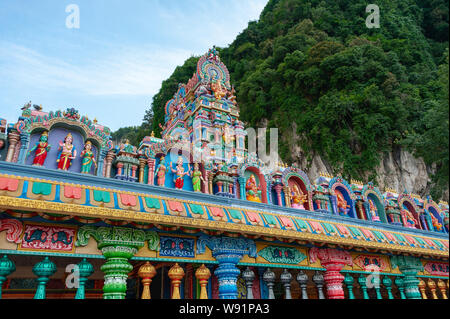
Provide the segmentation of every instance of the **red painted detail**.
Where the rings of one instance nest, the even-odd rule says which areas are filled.
[[[340,225],[335,225],[341,234],[345,236],[346,235],[350,235],[350,233],[347,227]]]
[[[252,212],[246,212],[248,217],[250,221],[256,223],[260,222],[260,218],[258,213]]]
[[[293,227],[293,223],[291,219],[289,218],[280,216],[279,218],[281,221],[283,225],[284,226],[288,228],[289,228]]]
[[[308,222],[311,226],[314,231],[321,233],[323,232],[323,229],[321,225],[320,224],[320,223],[313,221],[308,221]]]
[[[224,217],[224,213],[222,208],[216,207],[209,207],[209,209],[211,213],[214,217]]]
[[[382,232],[389,241],[396,242],[395,238],[391,233],[387,232]]]
[[[361,228],[360,230],[361,230],[364,235],[365,235],[367,239],[372,240],[376,240],[376,239],[373,233],[369,230]]]
[[[124,206],[136,206],[136,196],[127,194],[120,194],[121,201]]]
[[[0,190],[5,190],[13,192],[17,190],[18,189],[19,181],[18,179],[8,178],[0,178]]]
[[[0,220],[0,232],[4,230],[6,230],[6,237],[7,241],[15,243],[20,243],[21,239],[20,240],[20,236],[23,230],[23,224],[17,220],[13,219],[4,219]]]
[[[183,206],[180,202],[174,201],[167,201],[168,205],[170,210],[178,212],[183,212]]]
[[[78,187],[68,186],[64,186],[64,195],[66,198],[81,199],[82,189]]]
[[[410,244],[411,244],[415,245],[416,243],[416,241],[411,236],[405,235],[404,236]]]

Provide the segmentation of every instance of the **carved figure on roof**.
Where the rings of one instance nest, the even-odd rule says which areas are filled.
[[[248,201],[257,202],[261,202],[261,190],[259,186],[257,184],[254,175],[250,175],[249,179],[247,180],[246,187],[246,198]]]
[[[376,207],[372,199],[369,198],[368,200],[369,204],[369,208],[370,214],[372,221],[380,221]]]
[[[186,173],[184,170],[183,164],[183,160],[181,156],[179,156],[176,167],[176,169],[172,169],[172,161],[170,165],[171,170],[175,175],[176,173],[176,179],[174,180],[176,189],[182,189],[184,185],[184,176],[189,175],[190,175],[191,171],[190,165],[188,163],[188,170]]]
[[[199,85],[195,92],[195,96],[196,98],[204,95],[209,94],[211,93],[209,84],[205,83],[203,83]]]
[[[291,199],[292,197],[291,206],[292,208],[301,209],[305,209],[304,204],[306,202],[307,198],[307,196],[303,194],[303,193],[298,187],[295,183],[291,188]]]
[[[401,212],[404,222],[404,226],[408,227],[409,228],[416,228],[416,224],[417,224],[416,220],[410,211],[406,209],[402,209]]]
[[[50,151],[51,145],[48,144],[48,133],[49,132],[45,131],[41,134],[39,141],[28,153],[29,154],[36,150],[35,157],[33,161],[33,166],[43,166],[48,153]]]
[[[193,187],[194,192],[201,192],[201,185],[202,181],[204,183],[205,181],[200,170],[199,169],[199,164],[197,163],[194,164],[194,169],[191,176],[192,177],[192,181]]]
[[[72,164],[72,160],[75,159],[76,155],[76,150],[73,144],[73,138],[70,132],[65,138],[64,141],[59,143],[59,154],[57,159],[58,167],[56,167],[60,170],[68,170]]]
[[[220,81],[215,80],[211,82],[211,90],[213,91],[214,95],[217,100],[220,100],[226,95],[227,91],[225,90],[220,82]]]
[[[437,231],[441,231],[443,226],[441,225],[443,224],[439,223],[438,219],[431,213],[429,213],[429,215],[431,218],[432,224],[435,230]]]
[[[165,165],[165,157],[163,156],[161,156],[159,165],[158,166],[155,172],[155,174],[157,177],[157,185],[159,186],[163,186],[165,185],[165,181],[166,171],[167,169]]]
[[[337,199],[337,206],[340,214],[343,215],[347,215],[350,209],[350,204],[349,206],[343,195],[340,191],[336,190],[335,191]]]
[[[92,150],[92,143],[88,140],[85,144],[84,149],[81,153],[80,156],[82,158],[82,162],[81,173],[84,174],[90,174],[92,165],[93,163],[96,169],[97,165],[94,154]]]
[[[232,103],[232,104],[236,106],[237,105],[236,98],[236,94],[235,96],[236,92],[234,87],[233,85],[231,91],[227,93],[227,97]]]

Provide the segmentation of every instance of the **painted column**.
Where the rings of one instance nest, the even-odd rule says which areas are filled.
[[[436,284],[430,277],[427,282],[427,284],[430,289],[432,294],[432,298],[434,299],[438,299],[438,297],[436,293]]]
[[[218,278],[219,288],[219,299],[237,299],[238,294],[237,285],[237,278],[241,271],[236,266],[243,256],[247,254],[251,257],[256,258],[256,245],[252,240],[245,238],[217,237],[210,237],[205,235],[201,235],[197,242],[197,254],[204,254],[207,246],[212,252],[212,256],[220,263],[214,274]]]
[[[280,280],[283,285],[285,289],[285,299],[292,299],[291,292],[291,282],[293,277],[291,273],[286,269],[284,269],[280,277]]]
[[[154,185],[154,181],[155,167],[155,159],[151,158],[149,158],[148,160],[147,158],[148,171],[148,175],[147,184],[150,185]]]
[[[247,266],[245,270],[242,274],[243,279],[244,279],[247,291],[247,294],[246,299],[254,299],[252,288],[253,286],[253,282],[255,278],[255,273],[248,267]]]
[[[284,191],[286,207],[291,207],[290,195],[290,191],[288,186],[284,186]]]
[[[195,277],[199,280],[200,287],[200,294],[199,299],[208,299],[207,289],[208,281],[211,276],[211,273],[209,269],[203,264],[202,265],[202,266],[197,269],[195,273]]]
[[[315,271],[315,273],[312,279],[313,281],[316,285],[318,292],[318,298],[321,299],[325,299],[325,296],[323,291],[324,281],[325,283],[324,277],[322,273],[318,271]]]
[[[275,282],[275,273],[269,268],[267,268],[263,275],[263,280],[266,284],[268,289],[268,299],[275,299],[273,289]]]
[[[146,161],[144,158],[139,158],[139,177],[138,179],[139,183],[144,183],[144,175],[145,171]]]
[[[398,289],[400,293],[401,299],[407,299],[404,293],[404,281],[402,277],[398,277],[395,279],[395,283],[398,288]]]
[[[16,131],[11,131],[8,135],[8,139],[9,145],[7,154],[6,158],[6,162],[12,162],[12,158],[13,159],[16,146],[20,139],[20,134]]]
[[[150,286],[152,279],[156,274],[156,271],[153,265],[152,266],[148,260],[145,264],[140,267],[138,271],[138,275],[141,279],[143,285],[143,289],[141,297],[141,299],[151,299]]]
[[[97,164],[98,162],[97,173],[96,171],[96,176],[105,176],[104,173],[104,167],[105,159],[108,153],[108,151],[104,148],[102,147],[99,152],[98,159]]]
[[[419,281],[417,278],[417,274],[419,271],[423,271],[423,267],[422,262],[418,258],[410,256],[395,255],[391,257],[391,262],[393,270],[398,267],[400,271],[405,275],[403,281],[405,288],[405,294],[408,299],[421,299],[421,295],[418,288]]]
[[[104,177],[110,178],[111,176],[112,161],[113,161],[115,155],[113,151],[109,151],[106,156],[105,161],[106,159],[105,173]]]
[[[143,230],[121,227],[104,227],[82,226],[78,232],[78,238],[75,244],[77,246],[86,246],[91,236],[96,240],[98,249],[102,252],[107,261],[100,267],[101,271],[105,273],[104,279],[103,296],[104,299],[124,299],[126,294],[128,273],[134,268],[129,262],[129,259],[135,255],[140,248],[144,246],[147,240],[149,250],[157,250],[159,246],[159,235],[155,232],[144,232]]]
[[[21,144],[17,162],[19,164],[24,164],[25,162],[26,157],[30,139],[30,134],[23,132],[20,135]]]
[[[358,279],[358,282],[363,293],[363,299],[370,299],[368,294],[367,291],[367,278],[362,274],[361,274]]]
[[[240,199],[244,200],[246,199],[245,188],[245,178],[241,176],[239,178],[238,176],[239,185]]]
[[[277,184],[274,188],[277,195],[277,202],[279,206],[282,206],[282,198],[281,193],[283,186],[281,184]]]
[[[313,264],[319,258],[321,264],[326,270],[324,277],[324,279],[327,285],[327,293],[329,299],[345,299],[344,295],[343,284],[344,276],[339,273],[345,265],[352,265],[352,259],[350,254],[346,251],[334,249],[326,248],[320,249],[315,247],[310,250],[310,259]]]
[[[379,276],[373,276],[372,279],[372,283],[376,292],[377,299],[382,299],[381,288],[381,281]]]
[[[350,273],[348,273],[345,275],[344,282],[348,290],[349,299],[353,300],[355,297],[353,291],[354,278],[353,277]]]
[[[421,278],[419,281],[418,287],[422,297],[422,299],[428,299],[426,292],[426,285],[425,280],[424,282]]]
[[[79,285],[76,292],[75,299],[85,299],[85,285],[87,281],[89,276],[93,274],[94,270],[93,266],[84,258],[78,265],[79,275],[79,282],[78,280]]]
[[[46,295],[45,288],[46,290],[46,284],[48,281],[50,276],[52,276],[56,271],[56,265],[52,262],[50,261],[48,257],[45,257],[45,259],[34,266],[32,270],[34,274],[38,277],[37,282],[38,280],[38,286],[35,294],[34,299],[45,299]]]
[[[388,294],[388,299],[394,299],[394,297],[392,293],[392,280],[388,277],[390,276],[384,276],[383,280],[382,282],[386,289]]]
[[[168,275],[171,280],[172,290],[172,294],[171,299],[181,299],[180,292],[180,285],[185,273],[182,267],[180,267],[177,262],[176,264],[169,269]]]
[[[8,276],[16,270],[15,264],[6,256],[8,255],[4,255],[0,260],[0,300],[2,297],[2,288],[3,284],[6,280],[7,276]]]
[[[308,299],[307,288],[308,278],[307,274],[302,271],[301,270],[298,274],[296,279],[301,289],[301,299]]]
[[[441,292],[443,300],[444,299],[448,299],[446,292],[446,285],[444,281],[440,279],[438,281],[438,287]]]

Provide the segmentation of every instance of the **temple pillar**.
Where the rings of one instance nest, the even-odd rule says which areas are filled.
[[[93,266],[84,258],[79,264],[78,262],[79,279],[78,281],[79,285],[76,292],[75,299],[85,299],[85,285],[87,281],[89,276],[93,274],[94,270]]]
[[[325,296],[323,291],[323,287],[325,282],[324,277],[322,273],[318,271],[316,271],[312,279],[316,286],[318,293],[318,298],[321,299],[325,299]]]
[[[145,171],[146,161],[144,158],[139,158],[139,173],[138,182],[140,183],[144,183],[144,175]]]
[[[446,292],[446,287],[447,289],[445,282],[441,279],[439,279],[438,282],[438,287],[442,295],[443,300],[444,299],[448,299]]]
[[[238,176],[239,185],[239,189],[240,199],[244,200],[246,199],[245,186],[245,177],[241,176],[239,178]]]
[[[155,169],[155,159],[151,158],[149,158],[148,160],[147,158],[148,173],[147,184],[150,185],[154,185]]]
[[[392,293],[392,281],[388,276],[384,276],[383,280],[382,282],[386,289],[388,294],[388,299],[394,299],[394,297]]]
[[[171,300],[172,299],[181,299],[180,291],[180,287],[181,281],[185,274],[183,268],[176,263],[176,264],[169,269],[168,275],[171,280],[172,292]]]
[[[344,282],[348,290],[348,295],[351,300],[355,299],[355,297],[353,291],[354,278],[353,277],[350,273],[348,273],[345,275]]]
[[[48,281],[50,276],[52,276],[56,271],[56,265],[52,262],[50,261],[48,257],[45,257],[45,259],[34,266],[32,270],[34,274],[38,277],[37,282],[38,280],[38,286],[35,294],[34,299],[45,299],[46,295],[46,284]]]
[[[205,235],[201,235],[197,242],[197,254],[204,254],[207,246],[212,252],[212,256],[220,263],[214,274],[218,278],[219,288],[219,299],[237,299],[238,294],[237,283],[237,278],[241,271],[236,267],[238,263],[245,254],[247,254],[251,257],[256,258],[256,245],[252,240],[245,238],[217,237],[210,237]]]
[[[21,146],[19,151],[17,163],[20,164],[24,164],[25,162],[26,157],[30,139],[30,134],[23,132],[20,135]]]
[[[283,285],[285,289],[285,299],[292,299],[291,292],[291,282],[293,277],[291,273],[286,269],[284,269],[280,277],[280,280]]]
[[[3,284],[6,280],[7,276],[8,276],[16,270],[15,264],[6,256],[8,255],[4,255],[0,260],[0,300],[2,297],[2,288]]]
[[[342,284],[344,280],[344,276],[339,273],[345,265],[352,265],[352,259],[350,254],[346,251],[334,249],[326,248],[319,249],[315,247],[310,250],[310,259],[313,264],[319,258],[321,264],[326,270],[324,277],[324,279],[327,285],[327,294],[329,299],[344,299],[344,292]]]
[[[275,284],[275,273],[269,268],[267,268],[263,275],[263,280],[266,284],[268,289],[268,299],[275,299],[273,288]]]
[[[254,299],[252,288],[253,286],[253,282],[255,278],[255,274],[248,266],[242,274],[243,279],[244,279],[247,291],[246,299]]]
[[[155,232],[151,231],[147,232],[141,230],[123,227],[104,227],[82,226],[78,232],[78,238],[75,244],[77,246],[87,246],[90,238],[93,237],[97,242],[97,247],[106,259],[106,262],[100,268],[104,275],[103,299],[124,299],[126,294],[128,274],[133,268],[129,261],[147,241],[149,249],[156,251],[159,246],[159,235]]]
[[[141,299],[151,299],[150,286],[151,283],[154,276],[156,275],[156,271],[153,265],[152,266],[148,260],[145,264],[140,267],[138,271],[138,275],[141,279],[143,285],[143,289],[141,297]]]
[[[139,167],[135,165],[131,165],[131,179],[133,182],[137,180],[136,173],[138,168]]]
[[[419,281],[416,274],[420,271],[423,271],[423,266],[421,260],[415,257],[399,255],[391,256],[391,262],[393,270],[398,267],[400,271],[405,275],[403,281],[405,288],[405,294],[408,299],[421,299],[421,295],[418,287]]]
[[[284,187],[280,184],[278,184],[274,187],[277,197],[277,201],[279,206],[282,206],[282,199],[281,192],[283,188]],[[269,192],[268,197],[270,194]]]
[[[370,299],[367,290],[367,278],[362,274],[361,274],[358,279],[358,282],[363,293],[363,299]]]
[[[398,277],[395,279],[395,283],[400,293],[401,300],[402,299],[407,299],[404,293],[404,281],[402,277]]]
[[[106,156],[105,159],[105,170],[104,177],[109,178],[111,177],[111,173],[112,163],[113,160],[115,155],[113,151],[109,151]]]
[[[301,289],[301,299],[308,299],[307,288],[308,278],[307,274],[302,271],[301,270],[298,274],[296,279]]]
[[[7,154],[5,161],[8,162],[12,162],[14,155],[17,143],[20,141],[20,134],[16,131],[11,131],[8,135],[8,140],[9,144]]]
[[[286,207],[291,207],[290,192],[289,188],[288,186],[284,186],[283,189],[284,189],[284,193],[285,197]]]
[[[211,276],[211,273],[209,269],[203,264],[202,265],[202,266],[197,269],[195,273],[195,277],[199,280],[200,288],[200,294],[199,299],[208,299],[207,288],[208,281]]]
[[[436,284],[430,277],[427,282],[427,284],[430,289],[432,296],[433,299],[438,299],[438,297],[436,293]]]
[[[422,297],[422,299],[428,299],[426,292],[426,285],[425,280],[424,282],[421,278],[419,281],[418,287]]]
[[[108,153],[108,152],[105,148],[101,148],[99,152],[98,159],[97,161],[98,165],[96,173],[96,176],[105,176],[105,171],[104,173],[105,167],[104,168],[105,163],[105,159]]]

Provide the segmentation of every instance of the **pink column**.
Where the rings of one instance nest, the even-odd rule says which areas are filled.
[[[222,182],[217,182],[218,190],[218,192],[222,192]]]
[[[147,161],[148,167],[148,179],[147,184],[152,185],[154,185],[154,179],[155,159],[150,159],[150,157]]]
[[[9,145],[7,154],[6,159],[7,162],[12,162],[13,160],[14,154],[19,141],[20,141],[20,137],[19,133],[15,132],[11,132],[8,136]]]
[[[122,164],[124,163],[117,163],[117,175],[120,175],[118,176],[122,175],[122,169],[124,165]]]
[[[114,153],[113,151],[109,151],[106,156],[105,159],[106,163],[105,167],[105,171],[104,176],[110,179],[112,162],[114,158]]]
[[[136,172],[138,167],[135,165],[133,165],[132,168],[132,177],[135,178],[136,178]]]
[[[310,256],[310,260],[313,264],[319,258],[321,264],[326,270],[324,277],[325,282],[326,282],[328,299],[344,299],[344,295],[343,284],[344,276],[339,273],[344,267],[346,265],[352,265],[352,259],[350,254],[346,251],[336,249],[324,248],[319,249],[315,247],[309,251]]]
[[[276,192],[277,196],[278,204],[280,206],[282,206],[282,198],[281,193],[283,186],[280,184],[279,184],[274,187],[274,188]]]

